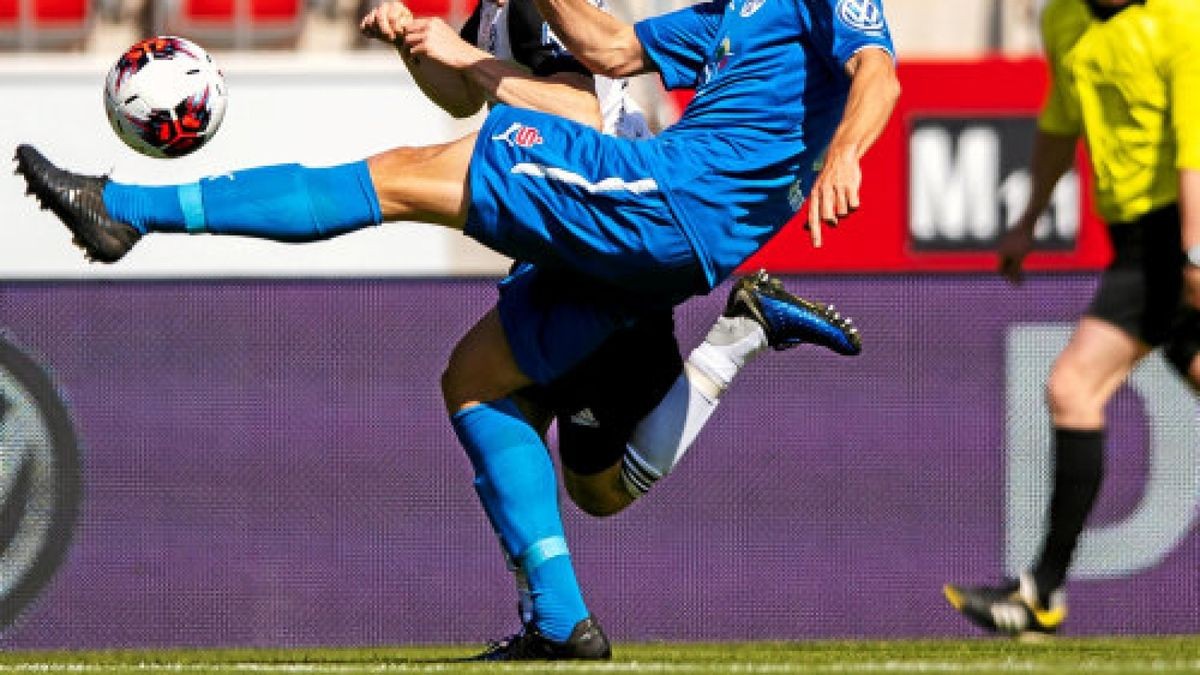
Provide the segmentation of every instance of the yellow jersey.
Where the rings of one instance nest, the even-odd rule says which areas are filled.
[[[1042,16],[1043,40],[1052,71],[1052,85],[1038,125],[1047,134],[1085,136],[1093,169],[1098,210],[1108,222],[1129,222],[1148,212],[1179,200],[1179,169],[1200,169],[1200,0],[1151,0],[1130,6],[1105,22],[1094,18],[1083,0],[1051,0]]]

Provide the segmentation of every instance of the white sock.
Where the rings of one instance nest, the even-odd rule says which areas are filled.
[[[628,443],[622,465],[622,482],[632,496],[639,497],[677,465],[716,409],[720,398],[744,365],[768,346],[765,332],[757,322],[744,317],[720,317],[710,330],[704,342],[693,350],[685,364],[683,372],[657,406],[639,422]]]
[[[701,371],[724,392],[732,382],[741,368],[755,356],[767,348],[767,338],[764,330],[757,322],[745,317],[727,317],[721,316],[710,330],[703,343],[694,349],[688,359],[688,363]]]
[[[622,481],[631,495],[637,497],[649,490],[652,485],[672,470],[690,446],[717,406],[718,398],[712,395],[713,387],[706,376],[685,365],[685,369],[660,402],[635,428],[627,445],[622,465]]]

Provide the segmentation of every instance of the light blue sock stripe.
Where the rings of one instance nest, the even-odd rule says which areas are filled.
[[[560,536],[553,536],[536,541],[525,550],[520,556],[520,562],[522,569],[528,571],[536,568],[553,558],[570,555],[564,538]]]
[[[198,182],[179,185],[177,189],[180,208],[183,213],[186,231],[191,234],[202,233],[207,230],[202,194],[200,186]]]

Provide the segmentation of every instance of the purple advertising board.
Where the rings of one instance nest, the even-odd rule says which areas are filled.
[[[7,284],[0,293],[0,323],[6,339],[44,367],[65,404],[79,441],[82,493],[63,563],[0,639],[7,649],[230,645],[348,645],[480,641],[515,628],[514,594],[495,540],[473,496],[469,466],[444,417],[438,379],[453,342],[496,298],[490,280],[411,280],[58,283]],[[1018,565],[1038,523],[1021,525],[1045,498],[1046,425],[1039,386],[1064,330],[1087,303],[1095,277],[1070,275],[1033,278],[1019,290],[984,276],[786,278],[788,287],[813,299],[832,300],[863,328],[865,351],[853,359],[809,347],[766,355],[746,368],[683,464],[644,499],[613,519],[593,519],[563,500],[568,537],[589,604],[616,640],[810,639],[832,637],[958,636],[976,633],[943,603],[941,583],[994,581]],[[1140,386],[1123,389],[1111,408],[1107,480],[1070,598],[1069,634],[1200,631],[1200,540],[1191,523],[1196,513],[1195,406],[1164,369],[1150,370]],[[720,291],[678,310],[678,334],[685,351],[697,342],[724,302]]]

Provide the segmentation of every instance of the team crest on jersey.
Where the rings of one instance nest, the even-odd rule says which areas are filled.
[[[746,0],[740,11],[740,16],[743,18],[747,18],[751,16],[755,13],[765,4],[766,0]]]
[[[875,0],[840,0],[837,9],[837,14],[840,20],[851,28],[868,33],[877,33],[883,30],[885,26],[884,14]]]
[[[730,39],[727,37],[719,43],[718,48],[713,56],[711,61],[704,66],[703,75],[699,84],[700,87],[704,86],[725,68],[728,64],[730,59],[734,54]]]
[[[492,136],[491,140],[496,141],[502,141],[513,147],[529,148],[544,143],[544,138],[536,127],[525,125],[518,122],[513,122],[505,132]]]

